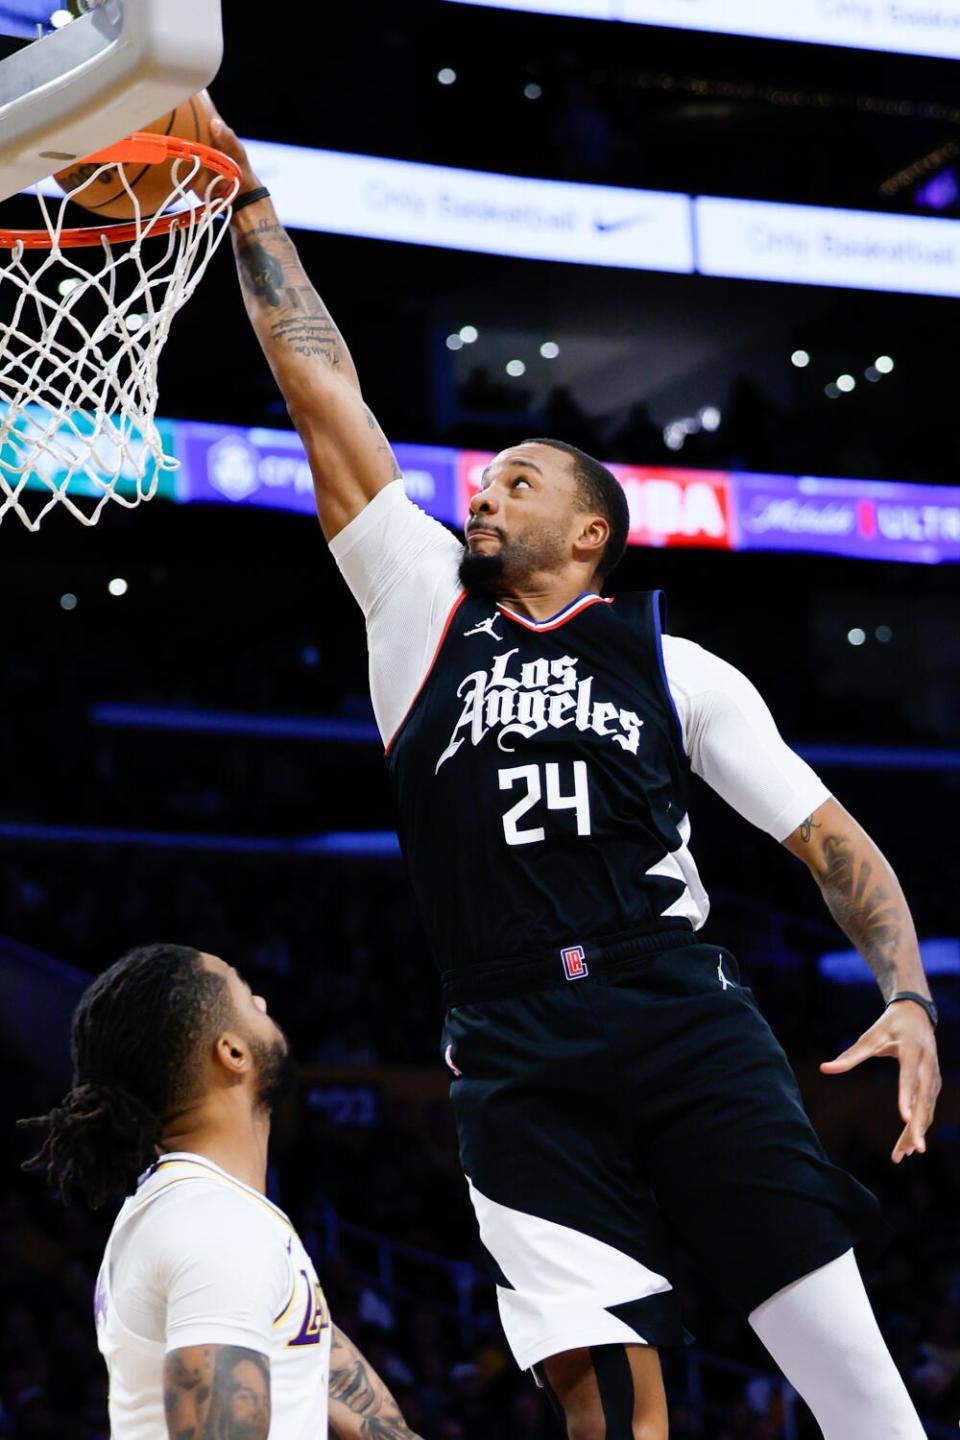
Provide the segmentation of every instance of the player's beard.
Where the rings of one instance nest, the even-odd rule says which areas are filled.
[[[517,593],[533,575],[559,571],[568,558],[568,542],[566,530],[560,525],[508,540],[498,527],[490,527],[499,535],[501,543],[497,553],[472,552],[465,548],[459,567],[459,580],[467,591],[497,599]]]
[[[256,1104],[258,1108],[268,1114],[272,1113],[285,1096],[294,1089],[297,1081],[297,1069],[287,1040],[278,1026],[273,1041],[266,1042],[257,1037],[249,1036],[248,1041],[255,1061],[257,1076]]]

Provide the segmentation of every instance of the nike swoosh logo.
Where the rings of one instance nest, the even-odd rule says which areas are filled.
[[[644,211],[634,215],[615,220],[604,220],[597,217],[594,222],[596,230],[601,233],[613,233],[636,225],[645,222],[649,217],[649,212]]]

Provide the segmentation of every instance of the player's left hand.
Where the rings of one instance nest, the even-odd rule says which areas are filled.
[[[905,1127],[892,1153],[893,1162],[899,1164],[905,1156],[926,1150],[925,1134],[932,1124],[941,1082],[934,1028],[922,1007],[910,1001],[902,1001],[890,1006],[873,1025],[850,1047],[834,1060],[820,1064],[821,1073],[832,1075],[845,1073],[873,1057],[891,1057],[897,1059],[900,1065],[899,1108]]]

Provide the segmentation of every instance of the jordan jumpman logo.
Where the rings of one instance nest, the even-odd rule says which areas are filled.
[[[723,970],[722,956],[720,955],[717,972],[724,991],[729,988],[734,988],[734,983],[727,978]]]
[[[498,617],[496,614],[487,619],[483,620],[474,628],[463,633],[465,638],[480,634],[484,634],[498,642],[502,642],[502,637],[497,634],[493,627]]]

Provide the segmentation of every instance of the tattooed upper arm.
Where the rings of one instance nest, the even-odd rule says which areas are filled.
[[[207,1345],[179,1349],[166,1354],[163,1374],[165,1414],[169,1440],[267,1440],[271,1422],[270,1362],[265,1355],[251,1349],[227,1345]]]

